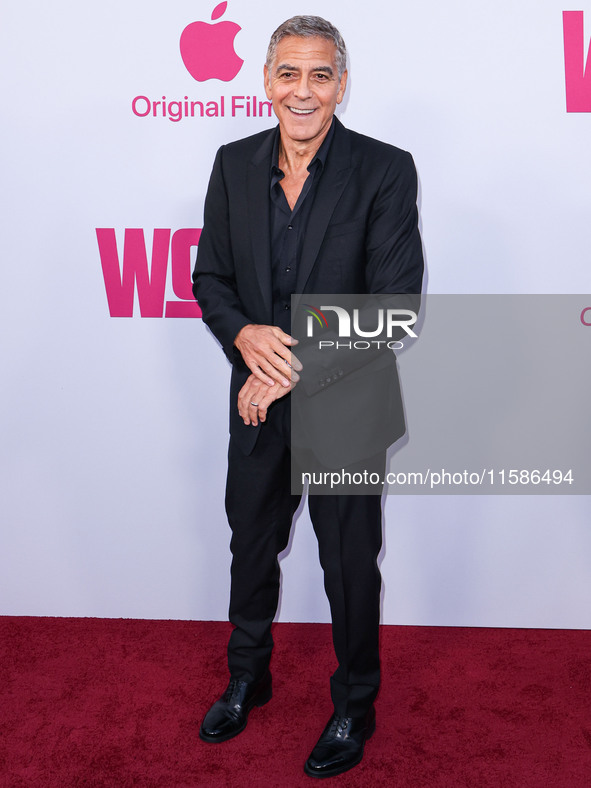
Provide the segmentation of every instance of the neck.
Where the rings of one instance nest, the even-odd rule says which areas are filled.
[[[321,146],[331,127],[330,123],[326,130],[319,136],[313,140],[309,141],[300,141],[294,140],[284,135],[280,128],[279,163],[280,168],[287,174],[289,172],[293,173],[307,169],[307,168]]]

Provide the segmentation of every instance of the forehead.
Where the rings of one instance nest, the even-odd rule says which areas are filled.
[[[306,37],[286,36],[278,43],[273,68],[284,65],[313,67],[324,66],[331,66],[336,72],[336,47],[332,41],[319,37]]]

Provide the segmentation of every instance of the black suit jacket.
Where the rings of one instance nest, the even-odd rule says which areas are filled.
[[[421,293],[423,260],[416,204],[417,180],[412,155],[392,146],[350,131],[335,118],[335,133],[317,189],[297,273],[297,293],[403,293]],[[245,426],[237,411],[237,395],[250,373],[233,343],[238,332],[247,324],[272,324],[273,313],[270,246],[270,172],[274,130],[269,130],[221,147],[216,156],[205,203],[205,215],[194,274],[194,292],[203,312],[203,319],[220,342],[233,367],[230,403],[230,431],[244,452],[252,451],[259,429]],[[358,429],[379,435],[384,448],[404,432],[404,423],[394,423],[386,430],[370,407]],[[388,396],[400,398],[395,370],[389,372]],[[342,452],[335,453],[341,463]]]

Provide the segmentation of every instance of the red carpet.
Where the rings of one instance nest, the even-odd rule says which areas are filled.
[[[27,618],[0,617],[0,786],[14,788],[69,788],[186,787],[287,788],[323,784],[302,775],[304,761],[331,712],[327,677],[334,666],[328,625],[280,624],[275,627],[274,698],[266,707],[252,711],[246,731],[233,741],[211,746],[197,739],[197,722],[225,686],[225,646],[229,625],[207,622]],[[591,633],[584,631],[498,630],[446,628],[384,627],[382,638],[384,681],[377,705],[378,726],[361,765],[344,775],[323,782],[327,785],[402,788],[588,788],[591,784]]]

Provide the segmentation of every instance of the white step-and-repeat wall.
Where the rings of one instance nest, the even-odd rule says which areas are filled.
[[[101,2],[27,0],[4,5],[0,29],[2,88],[1,386],[0,614],[225,619],[228,599],[229,533],[223,509],[229,367],[191,299],[190,281],[210,168],[218,145],[272,126],[262,86],[262,66],[269,34],[286,17],[299,12],[324,15],[341,29],[350,51],[350,89],[338,113],[345,125],[412,151],[419,171],[421,218],[430,293],[591,293],[591,61],[587,61],[591,15],[590,0],[570,6],[551,0],[502,0],[358,4],[332,0],[278,6],[259,0],[200,0]],[[386,503],[383,621],[398,624],[586,628],[591,626],[591,508],[588,496],[391,496]],[[303,511],[284,561],[280,620],[325,621],[328,615],[312,528]]]

